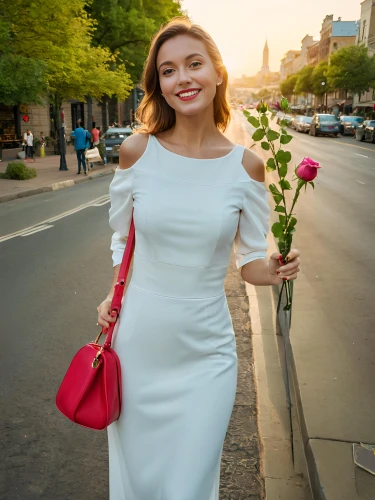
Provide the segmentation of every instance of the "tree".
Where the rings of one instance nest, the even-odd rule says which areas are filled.
[[[299,77],[296,74],[290,75],[284,80],[280,83],[280,90],[282,94],[283,95],[288,97],[293,96],[291,95],[295,93],[295,88],[298,78]]]
[[[354,94],[361,94],[369,90],[369,88],[375,86],[375,56],[369,57],[367,48],[363,46],[354,45],[345,47],[332,54],[328,68],[327,77],[330,85],[334,90],[343,89],[349,91]]]
[[[0,13],[4,19],[11,23],[12,51],[15,56],[28,57],[31,52],[35,59],[42,62],[45,66],[48,101],[53,104],[55,111],[55,126],[59,127],[60,115],[59,110],[64,99],[75,99],[84,100],[88,96],[99,99],[104,95],[117,95],[119,99],[124,99],[129,93],[131,86],[131,82],[123,64],[116,65],[115,57],[108,48],[93,47],[91,43],[94,30],[94,21],[89,19],[84,9],[85,0],[51,0],[47,3],[43,0],[11,0],[0,0]]]
[[[44,63],[35,59],[18,55],[12,53],[12,45],[11,28],[9,23],[2,19],[0,21],[0,102],[6,105],[12,106],[24,103],[41,103],[40,95],[46,90],[46,84],[45,79],[46,67]]]
[[[328,65],[327,61],[321,61],[314,69],[311,75],[311,81],[313,94],[316,96],[323,96],[326,92],[330,92],[331,90],[330,84],[327,77]]]
[[[133,81],[137,83],[140,79],[151,38],[161,25],[174,17],[182,14],[180,5],[178,1],[170,0],[113,0],[106,2],[99,0],[93,0],[85,6],[87,13],[96,21],[96,29],[93,35],[93,40],[96,45],[108,47],[112,53],[115,53],[117,62],[125,62]]]
[[[312,66],[306,66],[300,70],[297,74],[298,78],[294,90],[296,94],[300,94],[305,93],[305,94],[312,93],[313,91],[312,85],[312,81],[311,77],[314,69]]]

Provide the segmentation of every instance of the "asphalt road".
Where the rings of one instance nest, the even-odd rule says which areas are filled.
[[[2,204],[0,208],[0,225],[2,235],[16,232],[25,227],[28,231],[0,242],[0,262],[2,341],[0,372],[2,431],[1,445],[2,449],[0,498],[6,500],[66,500],[98,500],[108,497],[107,472],[107,450],[106,433],[89,431],[72,424],[56,411],[54,404],[56,390],[73,355],[82,345],[95,338],[98,331],[95,306],[106,296],[111,280],[111,259],[108,247],[111,233],[108,223],[108,187],[111,176],[88,183],[84,183],[65,190],[47,193]],[[66,216],[42,225],[42,230],[35,232],[35,225],[66,212]],[[69,211],[97,198],[99,206],[87,206],[69,215]]]

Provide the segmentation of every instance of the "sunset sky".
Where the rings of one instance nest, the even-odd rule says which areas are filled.
[[[206,29],[217,43],[231,77],[240,77],[243,73],[249,75],[255,74],[261,68],[264,43],[267,36],[270,53],[270,71],[279,71],[281,58],[288,49],[299,49],[301,41],[306,34],[312,35],[318,40],[322,22],[327,14],[333,14],[336,21],[339,16],[343,21],[360,20],[360,0],[200,0],[182,0],[182,7],[186,10],[193,21]]]

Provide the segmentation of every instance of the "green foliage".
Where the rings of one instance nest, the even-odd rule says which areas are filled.
[[[328,64],[326,61],[321,61],[314,69],[311,75],[311,81],[313,94],[316,96],[323,96],[326,92],[330,92],[331,89],[327,78]],[[321,84],[324,83],[324,85]]]
[[[37,60],[30,54],[26,57],[12,52],[12,35],[11,22],[4,19],[6,18],[0,18],[0,102],[6,105],[18,105],[24,103],[34,103],[41,104],[40,96],[46,89],[46,82],[45,78],[46,66],[42,61]]]
[[[112,53],[116,54],[116,64],[125,62],[132,81],[139,82],[151,38],[160,26],[176,16],[183,15],[179,3],[172,0],[132,0],[113,0],[104,2],[100,0],[93,0],[86,3],[85,10],[96,22],[96,29],[93,34],[94,45],[107,47]]]
[[[297,74],[298,78],[294,90],[296,94],[309,93],[313,92],[312,79],[312,75],[314,68],[313,66],[306,66],[300,70]]]
[[[272,129],[269,129],[267,132],[267,137],[268,141],[272,141],[277,140],[280,136],[281,135]]]
[[[295,91],[295,87],[298,79],[298,75],[289,75],[286,80],[282,81],[280,84],[280,89],[282,94],[287,96],[291,96]]]
[[[259,120],[255,117],[250,115],[250,116],[247,117],[247,118],[249,122],[254,128],[258,128],[260,125],[260,124]]]
[[[3,19],[7,19],[11,28],[9,34],[12,55],[28,59],[31,53],[34,60],[40,62],[40,67],[44,74],[50,102],[59,110],[63,99],[73,99],[86,100],[86,95],[99,99],[106,95],[111,96],[116,94],[121,101],[129,94],[131,87],[131,82],[123,64],[116,64],[116,58],[108,48],[95,47],[91,45],[95,24],[93,20],[88,17],[84,9],[87,0],[50,0],[46,2],[42,0],[12,0],[11,2],[0,0],[0,10]]]
[[[268,142],[261,142],[261,146],[264,150],[268,151],[270,148],[270,146]]]
[[[8,163],[4,177],[4,178],[8,179],[19,180],[25,180],[37,177],[37,173],[35,168],[29,168],[21,161],[14,161]]]
[[[252,136],[253,140],[255,141],[259,141],[263,139],[265,135],[265,131],[262,129],[258,128],[254,133]]]
[[[365,46],[352,45],[352,46],[345,47],[332,54],[328,68],[327,73],[328,80],[331,88],[336,90],[341,89],[347,90],[354,94],[361,94],[369,90],[369,88],[375,86],[375,56],[369,57],[368,50]]]

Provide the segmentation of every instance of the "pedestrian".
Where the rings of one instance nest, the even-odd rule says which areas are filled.
[[[91,131],[91,144],[92,148],[96,147],[99,145],[100,141],[100,128],[95,126],[94,125]],[[90,163],[90,169],[92,169],[94,165],[93,163]]]
[[[111,321],[110,307],[134,207],[136,242],[132,277],[125,295],[113,346],[121,362],[122,380],[122,412],[118,420],[108,427],[109,449],[109,491],[111,500],[218,500],[221,452],[236,393],[237,359],[234,333],[224,290],[224,280],[234,243],[238,267],[244,280],[254,285],[279,285],[283,279],[294,280],[299,270],[299,251],[292,249],[284,266],[279,263],[279,252],[266,257],[269,212],[268,193],[264,186],[264,163],[254,152],[230,141],[223,133],[230,121],[230,107],[227,97],[228,75],[217,46],[205,30],[186,19],[176,18],[160,29],[152,41],[143,76],[144,97],[136,114],[142,128],[123,142],[120,151],[120,161],[110,188],[110,224],[114,231],[112,242],[114,273],[113,284],[107,297],[98,307],[98,324],[107,329]]]
[[[33,135],[30,129],[26,129],[28,130],[24,133],[24,137],[25,157],[25,161],[32,160],[35,162],[34,157],[34,142]]]
[[[86,149],[90,146],[90,133],[84,129],[83,123],[79,120],[77,123],[77,128],[70,134],[74,139],[74,145],[77,157],[78,165],[78,170],[77,174],[81,174],[81,165],[85,175],[87,175],[86,168],[86,162],[85,153]]]

